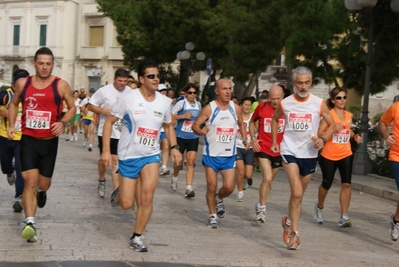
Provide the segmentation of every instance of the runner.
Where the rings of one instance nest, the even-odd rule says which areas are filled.
[[[87,144],[88,141],[89,143],[88,151],[92,151],[93,144],[94,138],[94,133],[96,125],[96,114],[87,108],[89,101],[91,97],[96,91],[94,88],[91,88],[88,93],[88,97],[87,97],[81,101],[80,106],[81,112],[83,116],[82,115],[84,130],[84,139],[83,146],[85,147]]]

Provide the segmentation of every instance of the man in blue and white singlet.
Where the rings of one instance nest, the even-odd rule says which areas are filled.
[[[273,115],[271,128],[272,138],[271,152],[276,153],[280,152],[283,162],[283,167],[287,175],[291,189],[291,195],[289,201],[289,209],[288,216],[283,217],[282,222],[283,230],[283,240],[287,245],[287,249],[291,249],[295,250],[299,248],[300,242],[298,231],[299,220],[301,213],[301,206],[303,195],[312,175],[316,170],[318,150],[321,149],[328,138],[334,132],[336,128],[334,121],[324,100],[314,95],[309,92],[312,84],[312,73],[309,68],[300,66],[292,71],[292,77],[295,93],[281,101]],[[279,148],[277,140],[279,121],[283,114],[285,115],[285,126],[283,138]],[[322,116],[329,126],[328,130],[321,136],[317,137],[318,129]]]
[[[225,210],[223,202],[223,198],[227,197],[233,192],[235,185],[236,145],[237,124],[241,132],[245,132],[245,128],[242,117],[240,107],[230,100],[232,88],[230,80],[225,79],[219,79],[215,85],[215,100],[204,107],[199,116],[192,126],[192,130],[199,135],[205,136],[202,162],[205,168],[207,183],[207,190],[206,197],[210,215],[208,222],[208,228],[218,228],[217,221],[217,217],[222,218],[225,216]],[[222,177],[223,185],[217,193],[217,175],[219,171]],[[243,140],[244,145],[248,147],[247,141]],[[205,122],[205,127],[201,127]]]
[[[123,120],[120,138],[118,144],[119,187],[111,194],[111,206],[120,205],[124,210],[129,209],[133,206],[137,186],[140,186],[141,200],[138,204],[138,210],[133,235],[130,241],[130,247],[139,252],[146,252],[147,248],[143,243],[141,236],[152,214],[154,193],[158,180],[158,169],[160,158],[159,138],[161,126],[163,127],[168,140],[171,145],[171,158],[177,165],[181,165],[182,157],[177,144],[175,132],[172,124],[171,105],[171,100],[157,91],[159,82],[159,73],[157,64],[149,60],[143,60],[138,67],[138,75],[141,86],[136,90],[131,90],[113,106],[110,116],[105,120],[103,131],[103,151],[101,155],[102,162],[107,166],[111,162],[110,139],[113,124],[119,119]],[[139,175],[141,182],[137,183]]]

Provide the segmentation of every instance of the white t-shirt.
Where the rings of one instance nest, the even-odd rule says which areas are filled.
[[[74,103],[76,109],[76,113],[74,114],[79,115],[81,112],[80,107],[80,103],[81,101],[79,98],[75,100]]]
[[[87,97],[83,99],[80,103],[79,107],[81,108],[87,105],[90,99],[91,98]],[[86,117],[92,117],[94,114],[95,113],[89,110],[87,110],[87,112],[85,116]]]
[[[126,86],[123,91],[116,90],[112,83],[102,87],[95,92],[89,100],[89,104],[105,109],[107,109],[114,106],[118,99],[124,98],[124,95],[132,90],[131,88]],[[121,120],[118,120],[113,126],[112,131],[111,138],[116,139],[120,139],[120,134]],[[102,137],[103,127],[107,116],[101,113],[99,117],[98,135]]]
[[[145,157],[160,154],[159,143],[160,130],[164,122],[165,123],[171,123],[172,120],[171,115],[171,99],[155,91],[155,99],[151,102],[146,101],[141,94],[140,90],[131,90],[131,88],[129,93],[120,98],[112,110],[111,114],[117,117],[123,121],[121,136],[118,143],[118,160],[124,160]]]

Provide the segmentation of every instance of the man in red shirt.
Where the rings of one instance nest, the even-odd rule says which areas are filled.
[[[280,154],[271,152],[270,149],[272,143],[271,132],[271,125],[272,117],[281,100],[283,99],[284,93],[283,89],[279,86],[272,86],[269,92],[269,101],[260,103],[255,110],[250,123],[250,131],[253,149],[257,154],[262,172],[263,179],[259,191],[259,202],[255,206],[256,215],[255,220],[260,223],[265,223],[266,207],[266,202],[271,188],[271,184],[281,165],[281,158]],[[282,140],[284,128],[284,116],[279,121],[278,144]],[[258,131],[258,135],[255,137],[255,122],[259,121]]]
[[[58,139],[67,124],[75,114],[76,109],[74,103],[71,93],[71,89],[68,83],[58,77],[52,75],[52,71],[54,66],[54,57],[52,51],[46,47],[42,47],[35,53],[33,65],[37,74],[24,78],[18,79],[15,84],[15,94],[9,106],[9,123],[8,138],[12,140],[16,131],[16,121],[19,102],[22,102],[22,135],[20,143],[20,159],[22,175],[25,183],[22,198],[23,205],[26,218],[24,227],[21,236],[29,242],[37,242],[35,223],[35,213],[37,207],[42,208],[46,203],[47,197],[46,192],[49,188],[51,184],[51,180],[54,170],[58,146]],[[67,102],[68,110],[61,120],[62,101]]]

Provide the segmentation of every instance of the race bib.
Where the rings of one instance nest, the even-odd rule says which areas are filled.
[[[349,142],[350,138],[350,131],[348,129],[344,129],[334,133],[332,137],[332,143],[345,144]]]
[[[138,127],[138,128],[135,135],[134,141],[137,145],[138,144],[149,147],[155,147],[156,143],[157,142],[155,142],[158,135],[158,130],[147,128],[142,127]]]
[[[270,118],[265,118],[264,121],[264,132],[267,133],[271,133],[271,125],[272,119]],[[279,119],[278,129],[278,133],[280,133],[284,131],[285,125],[285,120],[283,119]]]
[[[243,138],[240,131],[241,130],[237,130],[237,134],[236,138],[237,140],[241,140],[242,142]],[[250,132],[246,132],[247,139],[246,140],[250,139]]]
[[[51,113],[52,112],[46,111],[27,110],[26,113],[26,126],[27,128],[41,130],[46,129],[50,129]]]
[[[234,133],[234,128],[216,127],[216,140],[217,142],[228,143],[233,141]]]
[[[184,132],[188,132],[192,133],[193,131],[192,129],[193,121],[189,121],[185,120],[182,125],[181,130]]]
[[[21,131],[22,127],[22,121],[20,116],[19,115],[16,119],[15,123],[15,127],[16,131]]]
[[[288,121],[290,128],[291,128],[296,131],[308,131],[312,129],[312,114],[310,113],[289,113]]]

